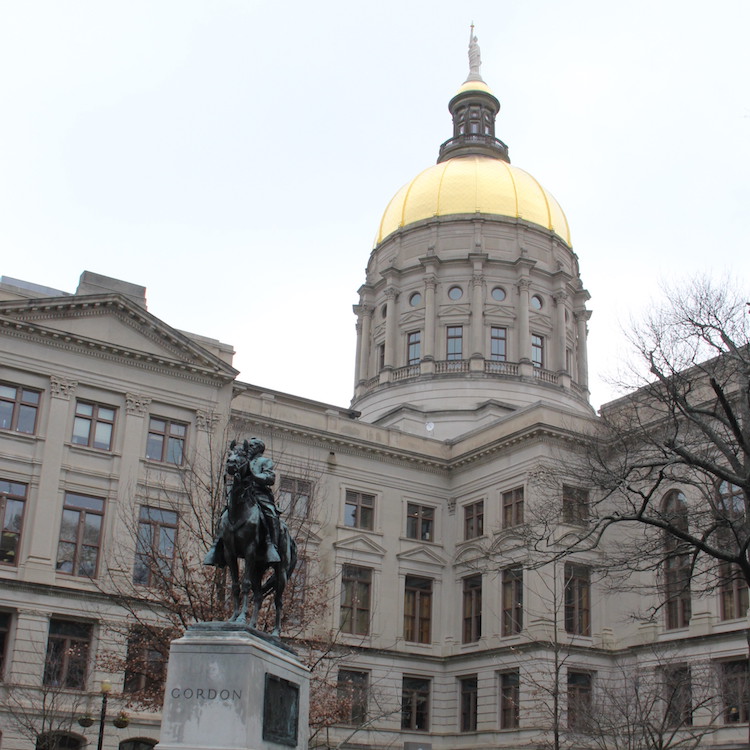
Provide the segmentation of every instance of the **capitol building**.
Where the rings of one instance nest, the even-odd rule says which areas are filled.
[[[554,518],[553,542],[581,532],[596,490],[578,469],[600,420],[589,402],[587,338],[592,312],[564,210],[536,178],[512,162],[500,134],[500,100],[482,78],[474,41],[467,78],[448,101],[452,124],[431,165],[398,190],[385,205],[354,309],[357,335],[354,394],[350,406],[331,405],[241,382],[232,364],[233,346],[173,328],[147,311],[145,287],[86,271],[72,294],[3,276],[0,286],[0,504],[3,526],[0,548],[0,749],[13,750],[36,747],[75,750],[96,746],[98,726],[80,727],[77,716],[99,712],[102,680],[111,683],[110,705],[120,707],[139,683],[101,655],[127,651],[130,610],[109,590],[120,580],[147,591],[151,572],[139,560],[139,543],[151,539],[168,567],[175,564],[189,509],[184,475],[224,450],[227,439],[260,437],[277,468],[275,492],[285,517],[306,530],[303,573],[325,604],[305,635],[334,641],[329,672],[345,710],[311,742],[311,747],[417,750],[475,750],[593,746],[584,732],[599,691],[623,675],[658,675],[660,689],[680,695],[679,711],[666,697],[666,733],[712,726],[695,747],[746,748],[749,709],[730,688],[747,682],[747,588],[735,587],[659,605],[660,588],[646,577],[620,591],[596,572],[607,555],[606,545],[555,557],[532,542],[536,520]],[[127,707],[129,724],[105,731],[107,750],[147,750],[159,740],[159,712]],[[720,677],[709,699],[700,694],[708,670]],[[196,567],[205,550],[193,551]]]

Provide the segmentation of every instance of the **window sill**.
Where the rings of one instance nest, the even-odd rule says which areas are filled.
[[[121,454],[112,450],[108,450],[91,447],[73,443],[71,442],[67,442],[63,445],[71,451],[85,455],[93,455],[105,458],[120,458]]]

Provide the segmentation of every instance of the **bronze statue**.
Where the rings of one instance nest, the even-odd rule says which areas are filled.
[[[236,441],[231,442],[225,466],[226,497],[227,503],[219,522],[217,536],[203,563],[220,567],[228,566],[231,574],[234,610],[229,622],[246,623],[250,591],[253,596],[253,609],[248,625],[256,627],[260,608],[264,597],[273,591],[275,599],[275,626],[271,634],[278,636],[280,632],[283,591],[297,561],[296,545],[286,525],[281,519],[270,488],[276,480],[272,459],[262,456],[266,446],[259,438],[253,438],[240,444]],[[242,584],[240,588],[238,561],[241,557],[245,562]],[[270,567],[272,572],[267,581],[263,583],[263,576]]]

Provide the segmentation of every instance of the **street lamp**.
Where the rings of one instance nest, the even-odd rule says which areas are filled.
[[[108,699],[108,695],[112,689],[111,683],[107,680],[101,682],[100,690],[102,697],[100,716],[100,723],[98,737],[97,750],[102,750],[103,746],[104,732],[106,718]],[[127,715],[124,711],[121,711],[112,723],[119,728],[127,727],[129,721]],[[94,723],[93,719],[88,713],[78,719],[78,723],[85,728],[89,727]]]
[[[106,717],[108,695],[111,690],[111,684],[108,680],[104,680],[101,684],[102,701],[101,708],[99,733],[98,736],[97,750],[102,750]]]

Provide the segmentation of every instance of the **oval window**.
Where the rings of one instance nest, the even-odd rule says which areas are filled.
[[[448,290],[448,295],[451,300],[457,300],[461,298],[463,294],[461,287],[457,286],[453,286]]]
[[[501,287],[494,287],[491,292],[491,296],[494,300],[498,301],[502,301],[506,299],[506,294],[505,290]]]
[[[543,302],[540,296],[535,295],[531,297],[531,307],[536,310],[541,310],[543,306]]]
[[[418,292],[414,292],[409,299],[410,306],[415,307],[422,303],[422,295]]]

